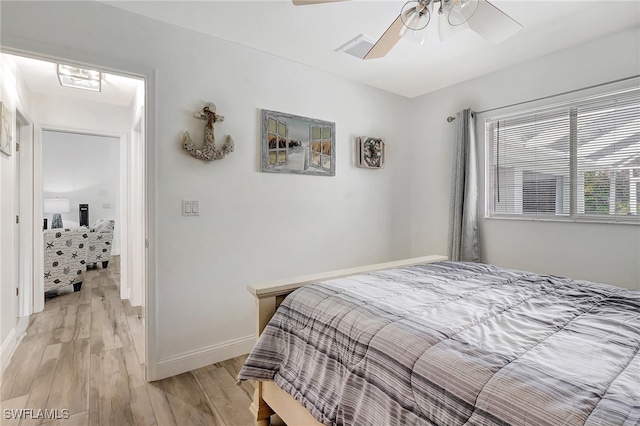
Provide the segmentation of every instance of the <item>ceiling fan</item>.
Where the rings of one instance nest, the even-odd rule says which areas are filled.
[[[510,37],[522,28],[520,24],[501,10],[486,0],[409,0],[403,6],[399,15],[363,58],[372,59],[384,57],[406,33],[422,43],[426,35],[426,28],[430,21],[435,8],[438,14],[438,33],[441,41],[464,29],[469,28],[492,43],[498,43]],[[293,4],[297,6],[345,1],[346,0],[292,0]]]

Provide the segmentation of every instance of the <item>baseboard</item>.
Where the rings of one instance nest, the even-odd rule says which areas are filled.
[[[157,366],[157,380],[173,376],[225,360],[249,353],[255,344],[255,335],[245,337],[232,340],[197,350],[189,352],[158,361]]]
[[[14,329],[12,329],[8,336],[0,347],[0,374],[4,374],[4,370],[9,363],[15,351],[25,334],[25,332],[29,322],[29,317],[21,317],[19,320]]]
[[[16,332],[19,339],[20,342],[24,336],[26,332],[26,330],[29,324],[29,316],[25,316],[20,318],[19,317],[18,323],[16,326]]]
[[[12,355],[15,350],[17,346],[16,332],[15,328],[12,329],[7,337],[0,347],[0,364],[2,367],[2,373],[4,373],[4,368],[8,365]]]

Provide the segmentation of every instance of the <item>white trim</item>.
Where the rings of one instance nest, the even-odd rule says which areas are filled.
[[[19,97],[16,101],[16,128],[21,127],[20,135],[19,178],[17,184],[20,193],[19,206],[19,255],[19,302],[18,317],[27,317],[33,313],[33,305],[32,301],[33,295],[33,214],[32,210],[33,188],[33,161],[34,129],[33,121],[25,110]]]
[[[157,364],[157,380],[162,379],[193,370],[212,364],[249,353],[255,344],[255,336],[251,335],[214,345],[161,360]]]
[[[571,217],[567,217],[556,215],[549,215],[549,217],[522,215],[492,215],[494,216],[485,215],[483,219],[492,220],[506,220],[527,221],[546,222],[569,223],[594,223],[606,225],[632,225],[636,226],[640,225],[640,216],[636,215],[625,216],[621,215],[602,215],[602,217],[595,215],[580,215]],[[608,216],[616,216],[610,219]]]
[[[115,132],[105,131],[67,126],[62,126],[54,124],[48,124],[38,123],[42,131],[68,133],[104,137],[108,137],[120,139],[127,136],[121,133]]]
[[[28,327],[29,323],[29,316],[24,316],[19,318],[15,328],[18,337],[20,341],[24,336]]]
[[[157,232],[156,228],[157,184],[156,150],[157,122],[157,71],[154,69],[146,73],[145,83],[144,138],[144,155],[145,163],[144,167],[145,189],[145,212],[146,216],[144,233],[145,239],[145,258],[144,267],[146,267],[144,283],[144,303],[142,308],[145,321],[145,362],[146,368],[145,377],[148,382],[158,380],[158,326],[158,312],[156,300],[157,280],[157,247],[156,238]]]
[[[16,328],[12,329],[7,337],[0,347],[0,364],[2,367],[1,373],[4,373],[4,370],[8,364],[14,352],[18,345],[16,334]]]
[[[11,330],[7,337],[0,347],[0,375],[4,374],[4,372],[10,361],[16,349],[24,337],[29,323],[29,316],[19,318],[15,328]]]
[[[128,201],[129,197],[128,190],[128,182],[129,170],[131,162],[129,154],[130,137],[124,134],[120,139],[120,145],[119,166],[120,170],[119,179],[119,206],[120,204],[119,213],[119,242],[118,247],[112,246],[111,256],[120,255],[120,295],[121,299],[130,299],[130,282],[129,278],[130,260],[130,254],[127,247],[129,239],[129,234],[128,230],[131,225],[129,221],[130,217],[128,213],[129,209]]]
[[[38,123],[34,124],[33,147],[32,156],[33,154],[33,201],[32,205],[33,229],[33,296],[32,304],[34,314],[44,310],[44,257],[43,248],[44,244],[43,227],[43,211],[42,154],[42,142],[43,128]]]

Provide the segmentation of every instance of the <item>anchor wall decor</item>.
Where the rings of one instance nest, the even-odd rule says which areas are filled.
[[[183,146],[189,154],[196,158],[209,162],[227,157],[230,153],[234,151],[234,142],[228,134],[225,142],[219,150],[215,145],[214,128],[214,123],[224,121],[224,116],[217,114],[215,104],[211,102],[207,102],[201,112],[196,112],[194,116],[206,121],[204,129],[204,136],[205,140],[201,149],[197,149],[188,132],[185,132],[183,139]]]

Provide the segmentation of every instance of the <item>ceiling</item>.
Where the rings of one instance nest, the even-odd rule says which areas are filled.
[[[22,79],[32,92],[46,93],[52,95],[69,97],[122,106],[130,106],[138,87],[144,84],[143,80],[130,78],[113,74],[103,73],[101,92],[96,92],[61,86],[57,76],[57,64],[51,62],[13,55],[8,55],[15,61]]]
[[[425,44],[421,45],[408,39],[402,39],[386,57],[365,61],[335,50],[362,33],[374,40],[380,37],[400,12],[405,1],[371,1],[357,0],[295,7],[289,0],[269,1],[126,1],[104,1],[112,6],[278,56],[410,98],[595,39],[632,27],[640,27],[640,3],[636,0],[620,1],[560,0],[550,1],[528,0],[496,0],[491,2],[521,24],[523,28],[511,38],[494,46],[470,30],[462,31],[444,42],[437,41],[437,19],[432,19],[428,27],[431,31]]]
[[[523,29],[501,44],[492,45],[471,30],[464,31],[443,42],[437,40],[437,18],[430,21],[427,42],[423,45],[403,38],[385,58],[364,61],[336,50],[362,33],[375,41],[399,14],[405,1],[369,1],[359,0],[295,7],[289,0],[235,1],[206,0],[202,1],[135,1],[117,0],[104,3],[161,21],[196,31],[297,62],[387,91],[411,98],[541,56],[633,27],[640,27],[640,2],[636,0],[622,1],[559,0],[551,1],[525,0],[496,0],[491,2],[523,25]],[[105,73],[102,93],[63,87],[58,83],[55,63],[14,56],[23,79],[32,91],[79,98],[129,107],[137,86],[143,81]]]

